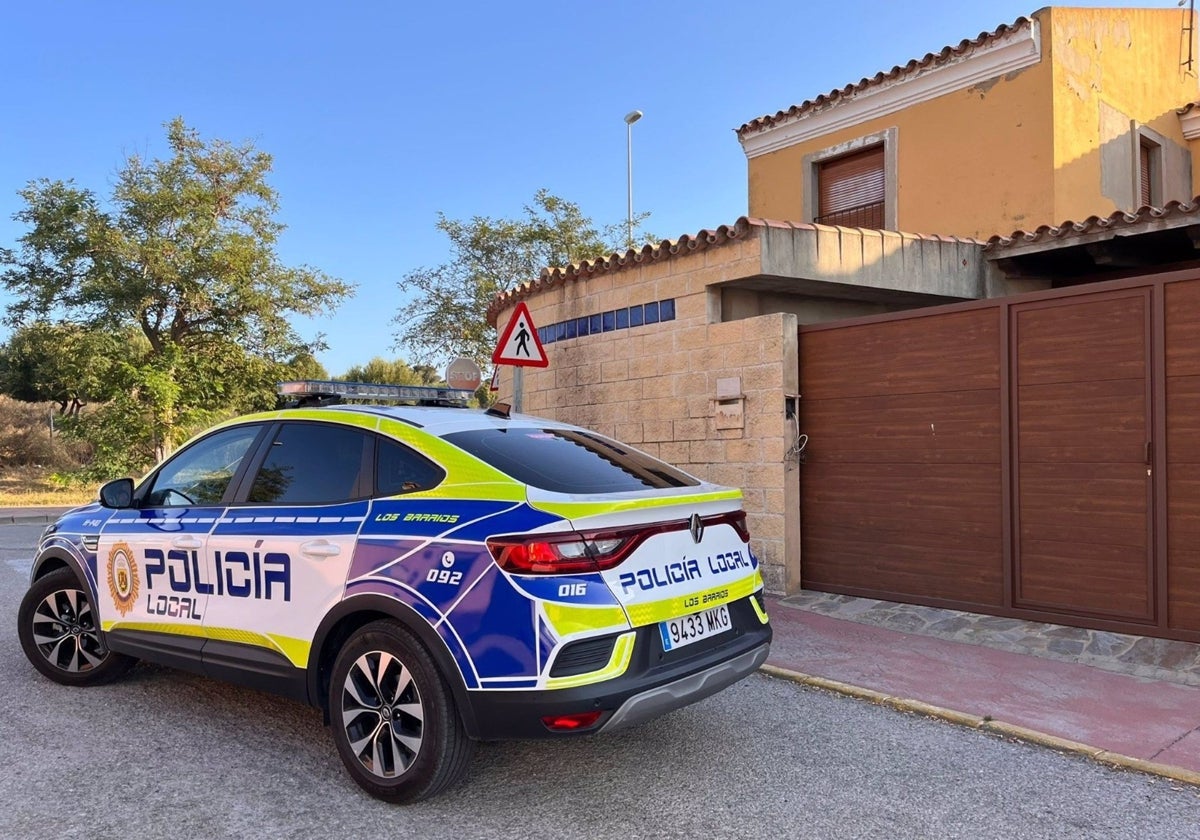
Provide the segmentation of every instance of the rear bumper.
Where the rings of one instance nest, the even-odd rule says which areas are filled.
[[[642,723],[705,698],[748,676],[766,660],[772,636],[771,626],[760,622],[748,598],[730,605],[734,626],[732,633],[675,653],[664,653],[656,624],[639,628],[630,665],[625,674],[606,681],[570,688],[547,690],[476,690],[468,692],[475,724],[471,736],[485,740],[553,738],[613,731]],[[542,717],[575,714],[599,710],[604,714],[589,728],[565,732],[548,730],[542,722]]]
[[[758,647],[727,662],[716,665],[701,672],[637,694],[629,698],[603,725],[599,731],[608,732],[639,724],[705,698],[735,683],[759,668],[767,659],[770,643],[764,643]]]

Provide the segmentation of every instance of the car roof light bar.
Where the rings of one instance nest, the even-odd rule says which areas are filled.
[[[348,399],[381,402],[414,403],[425,405],[450,405],[465,406],[474,395],[474,391],[437,386],[418,386],[324,380],[296,380],[278,383],[277,392],[280,397],[296,401],[297,406],[309,406]]]

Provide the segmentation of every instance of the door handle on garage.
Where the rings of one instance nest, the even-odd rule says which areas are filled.
[[[182,536],[172,539],[172,546],[181,549],[198,549],[202,548],[204,543],[201,539],[191,536]]]
[[[319,558],[326,558],[333,557],[339,554],[341,550],[340,546],[322,539],[302,543],[300,547],[303,554],[310,557]]]

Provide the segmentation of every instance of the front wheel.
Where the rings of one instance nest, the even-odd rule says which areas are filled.
[[[423,645],[397,621],[385,620],[366,624],[348,639],[335,660],[329,692],[329,708],[334,740],[347,771],[362,788],[375,797],[394,803],[411,803],[430,797],[461,779],[474,752],[474,743],[466,734],[450,689]]]
[[[63,685],[86,686],[108,682],[127,672],[137,660],[108,649],[98,623],[98,618],[85,588],[71,569],[59,569],[36,580],[25,594],[18,611],[18,635],[24,653],[37,670],[50,679]]]

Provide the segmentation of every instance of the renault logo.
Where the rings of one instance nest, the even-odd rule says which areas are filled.
[[[690,518],[689,523],[689,527],[690,533],[693,539],[694,543],[699,544],[703,537],[704,529],[704,525],[700,516],[694,513]]]

